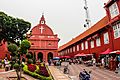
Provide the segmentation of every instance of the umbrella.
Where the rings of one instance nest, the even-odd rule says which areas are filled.
[[[85,56],[87,55],[83,53],[79,54],[81,53],[77,54],[76,53],[75,57],[84,56]]]
[[[116,50],[118,51],[114,51],[110,52],[110,54],[117,53],[115,54],[120,54],[120,50]]]
[[[61,58],[59,57],[53,57],[53,60],[59,60]]]
[[[93,54],[86,54],[86,56],[93,56]]]
[[[72,58],[69,56],[62,56],[59,58]]]

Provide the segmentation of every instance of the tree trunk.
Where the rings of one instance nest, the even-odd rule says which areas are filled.
[[[17,80],[20,80],[19,70],[16,70],[17,76]]]

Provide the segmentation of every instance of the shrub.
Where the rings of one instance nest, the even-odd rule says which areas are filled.
[[[16,63],[12,66],[16,69],[20,68],[19,67],[19,64],[17,63]]]
[[[27,63],[29,64],[33,63],[33,60],[32,59],[28,59]]]
[[[40,70],[39,70],[38,74],[48,77],[49,77],[49,76],[48,72],[46,68],[42,63],[39,67]]]
[[[35,71],[36,73],[39,72],[39,67],[40,66],[36,65],[36,70]]]
[[[36,65],[32,64],[28,64],[28,70],[32,72],[34,72],[36,69]]]
[[[24,73],[31,75],[33,77],[37,78],[41,80],[52,80],[52,77],[51,76],[47,77],[40,75],[35,72],[36,70],[33,72],[32,72],[28,70],[28,66],[26,65],[24,65],[23,69]],[[36,68],[37,69],[38,69],[37,65]]]

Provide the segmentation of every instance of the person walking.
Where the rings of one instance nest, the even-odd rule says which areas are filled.
[[[96,60],[93,56],[92,61],[92,63],[94,70],[96,66]]]
[[[104,63],[105,65],[104,59],[103,57],[101,60],[101,67],[104,68]]]
[[[8,59],[5,61],[5,71],[11,70],[10,69],[10,65]]]

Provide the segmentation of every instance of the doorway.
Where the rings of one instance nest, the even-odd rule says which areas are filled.
[[[41,62],[43,62],[43,54],[44,53],[40,52],[38,54],[38,60]]]
[[[47,60],[50,61],[48,60],[53,59],[53,53],[49,52],[47,56]]]

